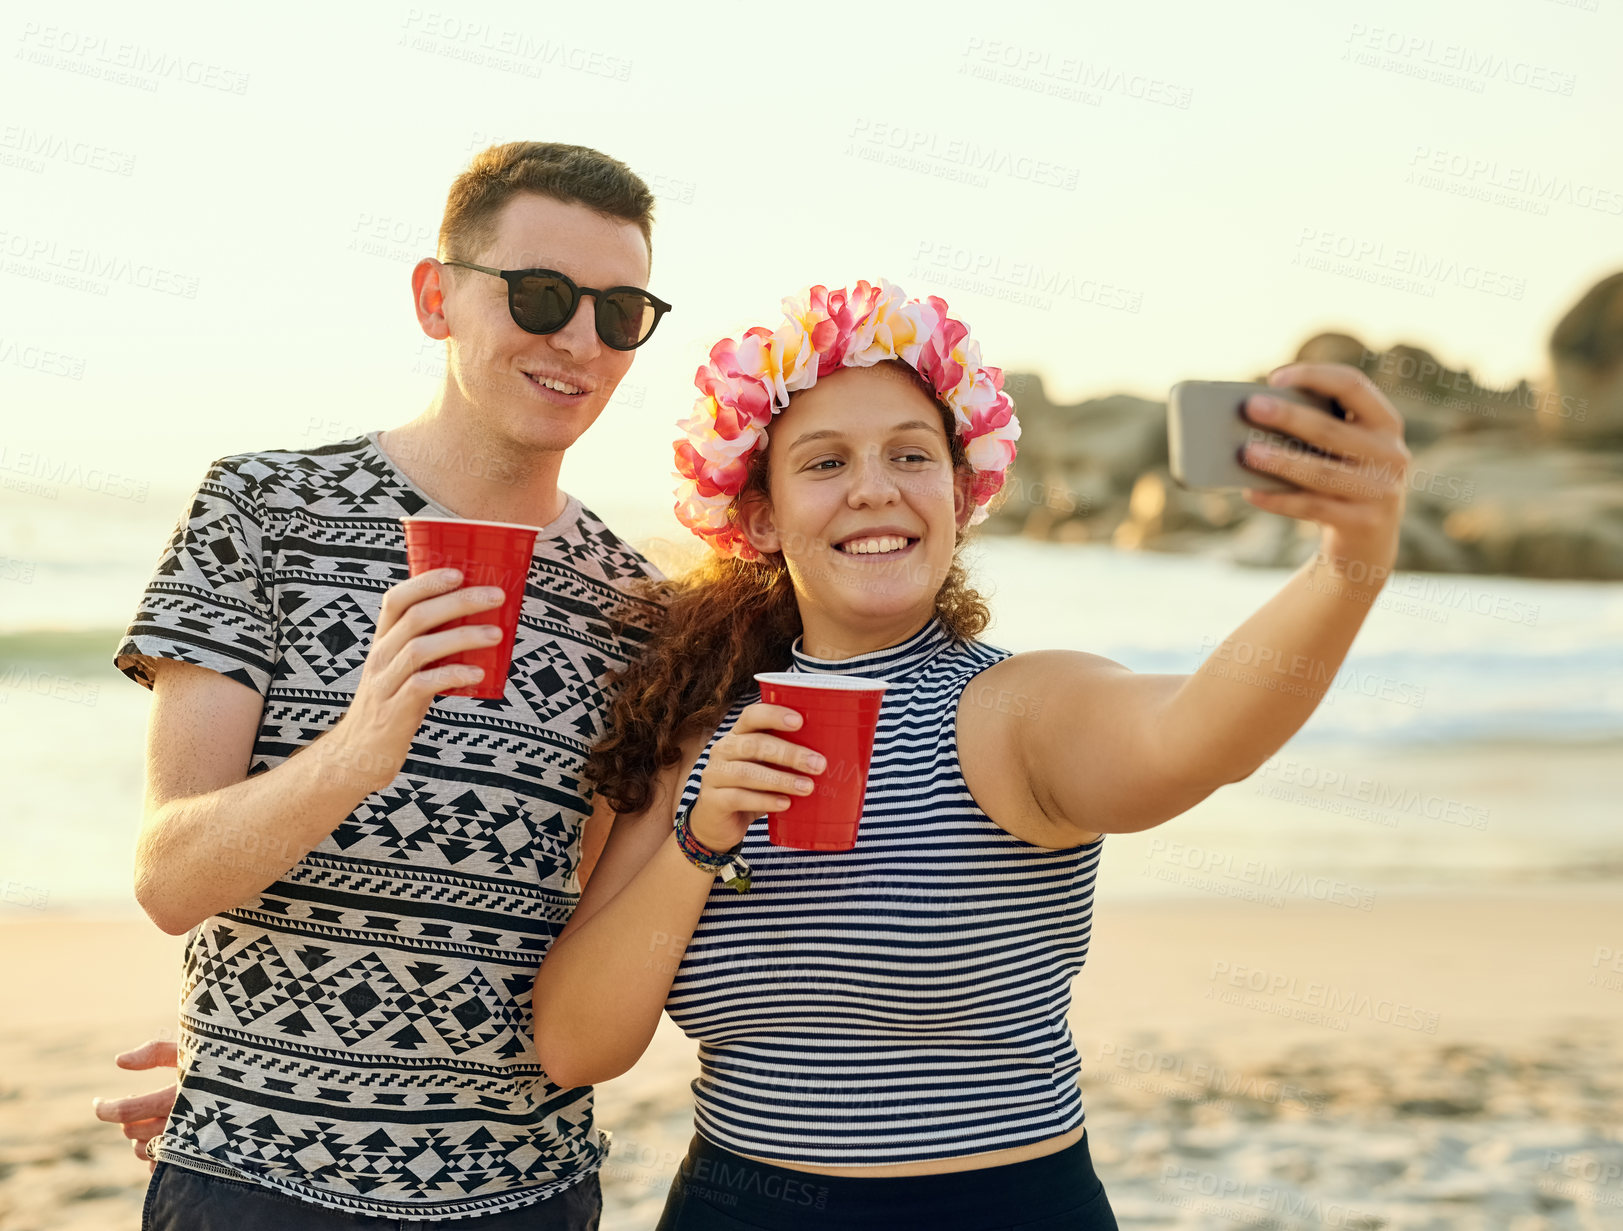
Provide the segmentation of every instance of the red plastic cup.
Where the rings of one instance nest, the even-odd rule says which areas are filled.
[[[769,814],[768,837],[773,845],[805,850],[844,851],[856,845],[877,722],[887,681],[853,676],[786,672],[756,674],[764,702],[794,709],[803,716],[801,729],[777,735],[823,754],[827,764],[823,773],[810,775],[816,787],[809,796],[791,796],[789,808]]]
[[[463,587],[498,586],[507,596],[500,609],[481,611],[440,624],[434,632],[471,624],[496,624],[504,631],[501,640],[491,646],[468,650],[437,660],[434,665],[464,664],[482,668],[485,674],[477,683],[444,690],[439,694],[498,700],[504,695],[538,527],[463,519],[412,517],[401,519],[405,529],[409,574],[415,576],[441,568],[454,568],[463,572]]]

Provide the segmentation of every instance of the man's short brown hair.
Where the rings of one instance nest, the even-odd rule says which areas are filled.
[[[451,185],[439,234],[439,249],[442,259],[472,260],[496,238],[497,219],[503,207],[515,196],[532,192],[567,204],[578,204],[598,213],[638,225],[651,255],[651,235],[655,197],[644,181],[623,163],[596,150],[584,146],[538,142],[513,142],[485,148]]]

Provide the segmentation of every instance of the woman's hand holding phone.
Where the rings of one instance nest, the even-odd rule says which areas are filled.
[[[1184,381],[1172,387],[1168,402],[1169,460],[1173,478],[1192,489],[1241,489],[1247,502],[1267,511],[1320,523],[1325,531],[1321,549],[1339,574],[1349,559],[1379,568],[1383,577],[1395,560],[1411,458],[1403,439],[1402,416],[1359,369],[1346,364],[1296,363],[1274,370],[1264,386],[1243,382]]]
[[[1243,498],[1263,510],[1319,523],[1325,530],[1320,552],[1332,561],[1356,561],[1389,569],[1395,559],[1412,455],[1404,443],[1402,416],[1358,368],[1342,364],[1301,363],[1276,369],[1268,377],[1269,386],[1302,388],[1335,400],[1346,412],[1345,420],[1288,400],[1259,395],[1248,399],[1244,412],[1247,421],[1302,442],[1312,449],[1280,448],[1261,443],[1246,444],[1241,460],[1244,467],[1288,481],[1300,490],[1274,492],[1246,487]]]

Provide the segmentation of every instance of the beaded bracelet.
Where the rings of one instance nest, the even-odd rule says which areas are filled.
[[[689,822],[691,807],[682,810],[676,818],[675,831],[678,846],[684,856],[697,867],[713,874],[719,874],[730,869],[735,873],[724,882],[740,893],[747,892],[750,886],[751,869],[741,854],[743,840],[726,852],[716,852],[701,843],[692,833]]]

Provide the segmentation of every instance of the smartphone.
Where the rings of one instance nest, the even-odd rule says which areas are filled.
[[[1290,450],[1323,455],[1322,451],[1296,438],[1257,426],[1243,417],[1244,404],[1252,395],[1260,393],[1306,405],[1345,420],[1347,414],[1338,402],[1300,388],[1271,386],[1264,383],[1209,381],[1183,381],[1170,388],[1168,403],[1168,437],[1170,470],[1174,480],[1187,489],[1251,488],[1274,491],[1298,490],[1297,485],[1241,465],[1238,452],[1248,443],[1268,442]]]

